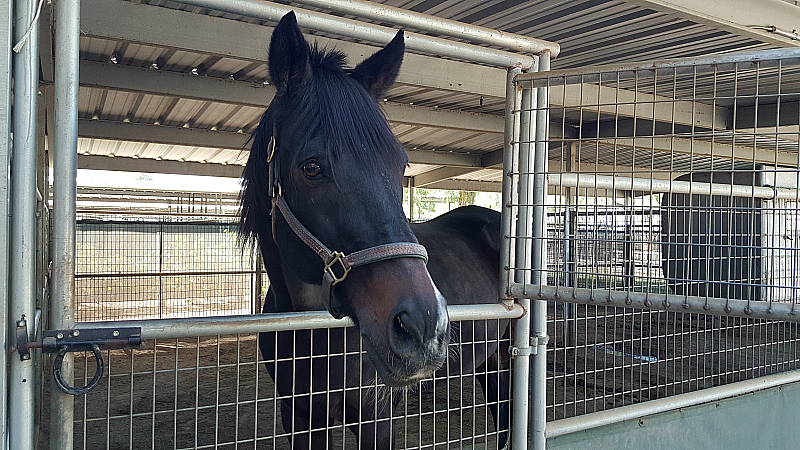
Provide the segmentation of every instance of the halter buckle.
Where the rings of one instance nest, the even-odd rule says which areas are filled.
[[[344,259],[345,255],[340,252],[335,251],[331,253],[333,257],[329,262],[325,264],[324,271],[328,273],[333,279],[332,285],[335,285],[344,280],[349,272],[353,268],[345,265]],[[343,272],[340,277],[336,275],[333,269],[334,264],[338,262],[341,265]]]

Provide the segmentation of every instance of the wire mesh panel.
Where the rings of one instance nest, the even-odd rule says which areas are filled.
[[[547,173],[547,184],[533,187],[547,190],[545,233],[512,236],[512,241],[541,241],[547,246],[547,263],[541,267],[541,285],[510,284],[512,294],[548,300],[548,381],[547,417],[550,421],[799,368],[798,324],[767,319],[797,321],[800,297],[800,189],[800,54],[794,50],[669,63],[518,75],[517,85],[524,90],[547,87],[549,95],[548,169],[526,171],[523,161],[512,171],[515,178]],[[523,133],[517,137],[517,146],[535,143]],[[517,264],[509,278],[522,279],[517,273],[528,270]],[[519,117],[543,110],[518,108]]]
[[[484,339],[464,335],[462,330],[489,327],[492,319],[472,322],[469,327],[463,322],[453,322],[453,338],[469,344],[450,344],[450,359],[436,375],[407,388],[388,388],[381,383],[375,372],[362,369],[366,355],[356,328],[342,328],[282,331],[277,344],[274,333],[263,335],[260,349],[258,334],[247,334],[150,340],[142,350],[104,352],[109,376],[94,392],[75,401],[75,448],[187,449],[192,448],[348,448],[372,448],[369,437],[393,436],[396,448],[499,448],[498,439],[507,429],[496,430],[493,411],[510,408],[509,393],[492,380],[509,376],[509,369],[487,364],[461,371],[464,352],[488,359],[487,348],[508,348],[507,336],[490,335]],[[76,383],[87,382],[94,372],[93,355],[75,355]],[[308,444],[309,432],[315,441]]]
[[[237,237],[237,223],[169,220],[147,221],[103,217],[78,220],[76,265],[77,321],[84,321],[185,317],[252,313],[265,286],[257,286],[256,256],[252,250],[242,246]]]

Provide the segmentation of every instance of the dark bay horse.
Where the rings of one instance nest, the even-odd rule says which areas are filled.
[[[392,133],[377,103],[395,81],[403,59],[404,39],[402,31],[384,48],[350,70],[342,53],[308,45],[290,12],[274,29],[269,48],[269,73],[277,92],[253,136],[251,154],[243,175],[241,229],[245,236],[254,237],[263,255],[270,282],[262,312],[266,313],[328,309],[335,317],[350,316],[356,328],[259,334],[259,345],[281,400],[282,420],[294,448],[327,448],[333,445],[327,427],[341,422],[355,434],[361,449],[394,449],[394,411],[401,396],[380,394],[395,388],[411,385],[441,370],[453,374],[477,372],[494,416],[500,447],[504,444],[509,421],[508,374],[509,356],[503,336],[507,336],[508,321],[492,320],[449,324],[446,304],[497,303],[500,232],[500,213],[477,207],[464,207],[423,224],[409,225],[402,208],[402,178],[409,159]],[[362,349],[369,357],[361,361]]]

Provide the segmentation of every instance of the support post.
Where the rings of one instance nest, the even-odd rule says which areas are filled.
[[[14,44],[21,42],[28,29],[32,28],[25,44],[13,57],[14,91],[13,134],[13,147],[11,167],[11,210],[9,271],[10,304],[8,321],[13,330],[17,321],[25,320],[30,331],[33,327],[35,316],[36,230],[36,163],[38,64],[38,27],[33,21],[39,3],[32,0],[16,0],[15,5]],[[25,450],[34,448],[34,403],[35,391],[34,354],[31,359],[21,361],[19,355],[11,354],[9,358],[9,387],[8,410],[13,412],[8,418],[10,448]]]
[[[509,303],[513,301],[508,291],[510,286],[510,270],[513,252],[512,239],[515,216],[515,208],[512,206],[516,192],[516,179],[517,144],[515,137],[518,119],[517,109],[521,100],[521,91],[514,82],[514,77],[522,72],[518,67],[508,70],[506,88],[503,161],[501,220],[502,243],[500,261],[500,285],[499,298]]]
[[[537,88],[535,141],[534,170],[532,242],[533,251],[531,284],[540,286],[547,284],[546,202],[548,189],[547,182],[549,103],[548,87]],[[547,301],[535,299],[532,303],[531,334],[536,346],[532,364],[532,384],[531,391],[533,400],[531,412],[532,443],[531,448],[538,450],[544,450],[546,443],[545,429],[546,425],[546,387],[547,365],[547,345],[549,338],[547,334]],[[539,55],[539,72],[550,71],[550,53],[546,51]]]
[[[53,162],[53,223],[59,224],[53,228],[53,260],[51,323],[55,329],[66,329],[74,327],[75,297],[76,206],[77,150],[77,118],[80,5],[80,0],[59,0],[55,6],[55,101],[54,110],[55,120]],[[73,397],[56,389],[51,389],[51,426],[50,446],[52,450],[73,448]],[[72,385],[74,368],[72,355],[68,353],[63,360],[62,368],[64,380]]]
[[[12,22],[13,18],[13,1],[0,2],[0,166],[2,170],[0,177],[0,275],[4,281],[9,279],[9,214],[10,182],[9,173],[11,150],[11,72],[12,68],[11,55],[13,32]],[[9,322],[11,318],[7,316],[9,292],[8,283],[0,281],[0,332],[3,337],[9,336]],[[2,371],[0,378],[0,405],[7,406],[8,376],[8,342],[0,353],[0,367]],[[7,408],[3,407],[0,410],[0,450],[7,450]]]
[[[537,92],[532,89],[526,89],[521,92],[521,102],[519,110],[519,154],[518,209],[516,225],[515,253],[514,264],[515,268],[514,279],[516,283],[528,284],[531,279],[531,240],[524,238],[531,233],[533,181],[532,174],[534,167],[532,163],[532,140],[538,117],[533,113],[533,107],[536,103]],[[527,314],[516,321],[512,351],[513,361],[513,408],[511,432],[512,440],[512,448],[527,448],[528,436],[528,419],[526,413],[529,409],[529,388],[531,343],[530,336],[531,318],[530,310],[531,300],[526,297],[515,300],[523,307]],[[537,70],[537,59],[531,71]]]

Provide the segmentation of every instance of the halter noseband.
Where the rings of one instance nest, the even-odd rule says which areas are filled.
[[[280,212],[291,229],[310,249],[320,257],[324,265],[322,280],[322,291],[323,301],[328,311],[337,319],[343,316],[332,303],[334,286],[344,280],[352,268],[390,259],[403,258],[416,258],[423,259],[427,264],[428,256],[425,247],[419,244],[410,242],[399,242],[380,245],[357,251],[347,255],[341,252],[331,250],[326,246],[305,227],[293,213],[284,199],[278,169],[275,160],[276,147],[275,132],[273,128],[273,134],[268,147],[268,167],[270,191],[272,206],[272,233],[275,241],[275,228],[276,210]]]

